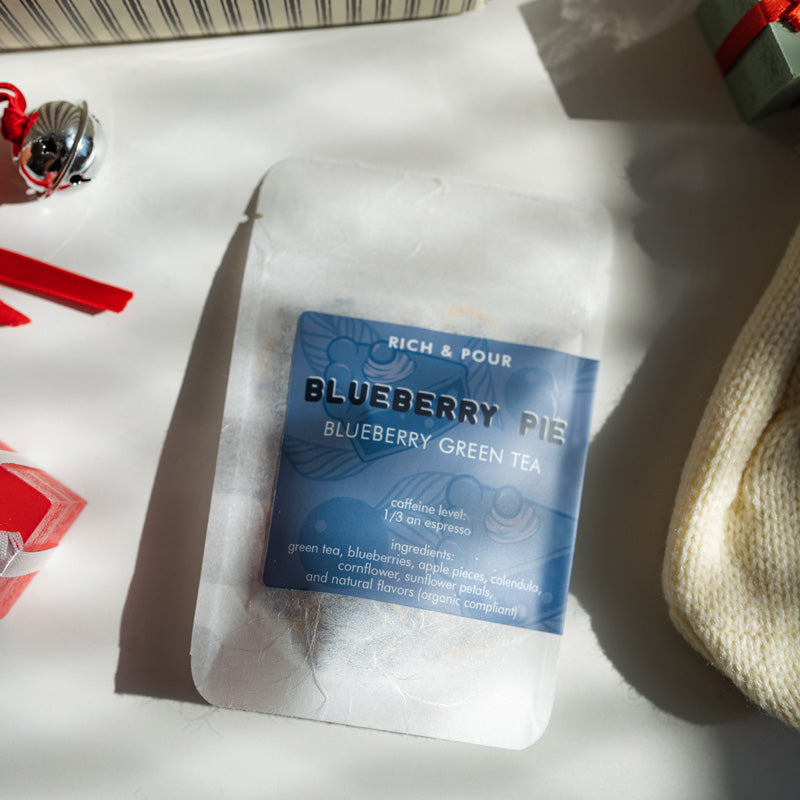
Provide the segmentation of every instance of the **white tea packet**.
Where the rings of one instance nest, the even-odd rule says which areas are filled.
[[[551,711],[590,423],[611,250],[608,216],[598,207],[528,197],[478,186],[357,166],[297,159],[276,165],[263,181],[242,288],[193,635],[192,668],[198,690],[211,704],[510,748],[525,748],[543,732]]]

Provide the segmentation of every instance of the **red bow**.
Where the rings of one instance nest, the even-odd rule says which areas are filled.
[[[761,31],[773,22],[786,22],[796,30],[800,30],[800,2],[787,0],[761,0],[746,12],[723,41],[716,51],[716,59],[723,73],[727,73],[739,57],[747,48]]]

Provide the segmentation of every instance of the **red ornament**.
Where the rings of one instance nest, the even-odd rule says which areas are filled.
[[[28,585],[52,549],[56,547],[86,504],[84,500],[42,470],[27,464],[25,460],[0,443],[0,618],[5,616]]]
[[[9,103],[0,122],[0,133],[12,143],[14,158],[30,192],[45,197],[72,187],[90,182],[99,172],[105,151],[105,135],[98,119],[89,113],[87,102],[73,103],[64,100],[45,102],[35,112],[27,113],[25,97],[19,89],[10,83],[0,83],[0,101]]]

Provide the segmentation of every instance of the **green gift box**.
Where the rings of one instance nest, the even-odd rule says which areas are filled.
[[[782,0],[701,0],[696,12],[698,20],[723,71],[728,88],[743,118],[752,121],[794,105],[800,98],[800,3]]]

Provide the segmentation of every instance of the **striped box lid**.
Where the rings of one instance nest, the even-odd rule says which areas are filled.
[[[0,0],[0,50],[45,48],[208,36],[416,19],[461,13],[484,5],[485,0]]]

